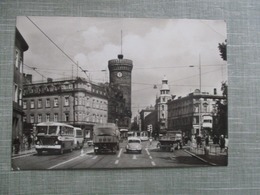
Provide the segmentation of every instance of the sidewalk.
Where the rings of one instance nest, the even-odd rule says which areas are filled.
[[[207,151],[205,151],[205,146],[203,146],[199,148],[193,144],[188,145],[190,146],[186,146],[184,150],[188,153],[201,160],[208,163],[209,164],[215,166],[226,166],[228,161],[228,156],[227,151],[225,151],[221,152],[219,146],[215,144],[210,144],[208,148],[209,149],[207,153]]]
[[[35,147],[33,146],[32,145],[31,149],[24,149],[19,151],[17,155],[16,153],[15,155],[14,150],[11,156],[12,157],[16,157],[25,155],[29,154],[33,154],[36,153]]]

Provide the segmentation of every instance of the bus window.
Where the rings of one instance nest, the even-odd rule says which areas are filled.
[[[37,129],[37,134],[47,134],[47,128],[49,127],[45,126],[38,126]]]
[[[54,136],[57,132],[57,126],[49,126],[49,130],[48,134],[54,134]]]

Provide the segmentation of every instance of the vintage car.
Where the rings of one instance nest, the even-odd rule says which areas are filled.
[[[142,148],[141,139],[136,137],[129,137],[128,140],[126,147],[126,153],[133,152],[143,153],[142,152]]]

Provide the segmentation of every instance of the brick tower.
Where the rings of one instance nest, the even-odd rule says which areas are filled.
[[[123,97],[125,100],[125,116],[129,118],[127,119],[131,119],[131,73],[133,68],[133,64],[132,60],[127,59],[123,59],[123,55],[119,53],[118,58],[119,59],[113,59],[108,61],[108,66],[110,74],[110,84],[113,85],[119,86],[120,89],[123,93]],[[129,124],[132,121],[128,121]]]

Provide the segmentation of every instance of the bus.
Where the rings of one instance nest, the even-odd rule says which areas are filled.
[[[63,154],[65,150],[67,150],[72,151],[74,146],[74,128],[73,126],[62,123],[54,122],[43,122],[36,125],[36,131],[35,144],[36,142],[35,148],[38,154],[41,155],[43,151],[51,152],[53,151],[57,151],[61,154]]]
[[[83,130],[81,128],[75,127],[74,128],[74,149],[82,149],[84,145],[84,139]]]

